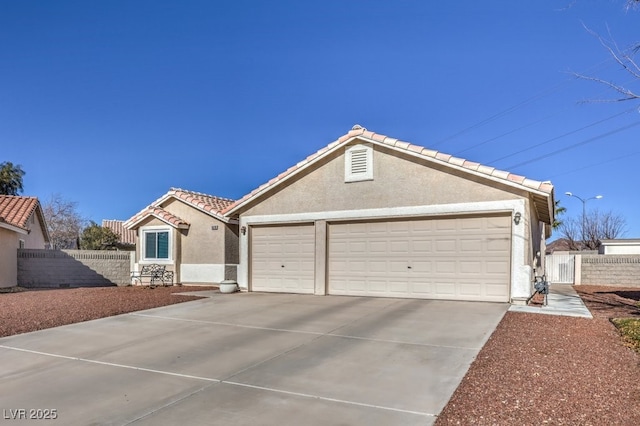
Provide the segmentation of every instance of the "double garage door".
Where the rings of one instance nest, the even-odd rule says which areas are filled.
[[[496,301],[504,302],[509,300],[511,230],[509,216],[483,216],[479,217],[465,217],[331,223],[327,225],[326,260],[327,294],[346,295],[461,300]],[[251,257],[251,290],[302,293],[313,293],[315,278],[315,229],[313,224],[306,225],[253,227]]]

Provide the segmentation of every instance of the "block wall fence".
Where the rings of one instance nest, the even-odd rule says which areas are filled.
[[[640,255],[576,255],[576,284],[589,285],[619,286],[622,287],[640,287]]]
[[[122,286],[130,284],[130,272],[132,268],[134,253],[126,251],[63,250],[27,249],[18,249],[17,259],[18,263],[18,272],[17,276],[18,286],[32,288],[111,286],[115,285]]]

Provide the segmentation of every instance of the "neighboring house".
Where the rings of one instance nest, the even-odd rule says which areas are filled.
[[[556,252],[567,252],[572,251],[572,247],[570,241],[565,238],[560,238],[553,241],[546,245],[546,254],[552,254]]]
[[[125,221],[119,220],[106,220],[102,219],[102,228],[108,228],[116,234],[120,236],[120,239],[118,244],[118,248],[123,248],[134,247],[136,243],[136,234],[135,230],[127,229],[124,225]]]
[[[610,255],[636,255],[640,254],[640,239],[604,239],[606,240],[601,240],[601,244],[599,248],[599,254]]]
[[[140,269],[141,264],[161,264],[166,266],[168,270],[174,271],[174,279],[176,283],[218,283],[226,279],[236,279],[236,274],[238,259],[238,226],[237,221],[223,216],[220,211],[232,204],[233,200],[226,199],[172,187],[167,193],[124,223],[125,228],[136,231],[136,270]]]
[[[36,197],[31,197],[0,195],[0,287],[12,287],[17,285],[17,248],[44,249],[49,242],[49,236],[46,223],[41,205]]]
[[[554,219],[554,193],[552,183],[533,180],[368,131],[355,125],[350,132],[258,188],[225,210],[225,216],[238,220],[240,225],[240,261],[237,281],[243,290],[298,293],[487,301],[523,303],[532,291],[533,269],[542,264],[541,256]]]

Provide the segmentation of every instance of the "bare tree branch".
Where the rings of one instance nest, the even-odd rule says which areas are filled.
[[[589,34],[597,38],[600,43],[614,60],[625,71],[633,77],[634,81],[640,81],[640,68],[632,57],[640,50],[640,43],[624,51],[618,47],[607,27],[611,41],[606,40],[599,34],[589,28],[583,23],[582,25]],[[640,99],[640,94],[623,86],[598,77],[588,76],[580,73],[572,72],[573,75],[578,78],[599,83],[605,85],[624,96],[621,98],[608,100],[604,100],[610,102],[615,102]],[[598,101],[603,102],[603,99]]]
[[[59,194],[54,194],[43,206],[43,211],[49,228],[50,242],[53,249],[71,249],[78,248],[78,242],[81,231],[87,222],[87,220],[80,216],[76,209],[77,203],[65,199]]]
[[[624,235],[626,231],[626,220],[623,216],[609,211],[601,212],[597,209],[586,213],[584,217],[582,215],[564,220],[560,226],[559,229],[563,237],[567,240],[570,250],[598,250],[602,240],[609,239],[615,239]]]

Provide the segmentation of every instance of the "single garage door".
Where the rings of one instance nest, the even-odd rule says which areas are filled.
[[[328,254],[329,293],[337,295],[365,295],[372,296],[507,302],[509,300],[511,229],[509,216],[437,218],[414,220],[376,221],[330,224]]]
[[[313,224],[306,225],[276,226],[267,226],[253,227],[251,234],[251,289],[255,291],[301,293],[314,293],[314,267],[315,233]]]

